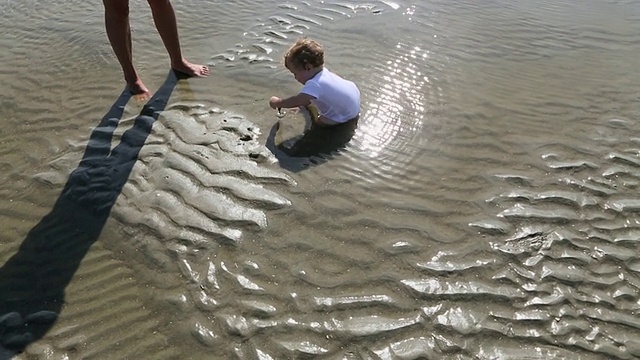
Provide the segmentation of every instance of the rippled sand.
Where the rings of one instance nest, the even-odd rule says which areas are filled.
[[[231,359],[618,359],[640,358],[639,279],[640,138],[633,134],[639,129],[640,7],[637,1],[517,2],[434,1],[313,2],[175,2],[185,55],[212,68],[210,78],[185,80],[166,75],[168,62],[145,3],[132,3],[135,63],[156,96],[146,107],[123,96],[120,70],[103,32],[101,8],[79,1],[51,4],[28,0],[0,2],[4,20],[0,72],[4,84],[0,101],[0,359]],[[294,38],[307,35],[322,41],[327,50],[327,67],[359,84],[363,108],[358,122],[336,133],[305,133],[305,114],[290,111],[280,120],[267,104],[268,96],[294,94],[300,87],[280,62],[284,51]]]

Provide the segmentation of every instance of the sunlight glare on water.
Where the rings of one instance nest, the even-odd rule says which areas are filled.
[[[406,50],[407,44],[398,43],[396,47],[399,54],[397,58],[387,62],[386,67],[383,71],[382,83],[372,101],[362,106],[367,110],[364,114],[359,130],[360,134],[360,146],[362,151],[372,158],[378,157],[382,153],[386,153],[385,149],[391,146],[403,148],[407,144],[402,139],[421,133],[424,124],[427,104],[425,100],[425,85],[429,81],[428,77],[423,75],[415,60],[426,61],[429,56],[429,52],[416,46]]]

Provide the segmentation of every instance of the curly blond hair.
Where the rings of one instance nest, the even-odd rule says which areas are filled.
[[[287,68],[293,66],[305,69],[309,66],[313,68],[324,65],[324,49],[317,41],[304,37],[297,40],[286,52],[284,58],[284,63]]]

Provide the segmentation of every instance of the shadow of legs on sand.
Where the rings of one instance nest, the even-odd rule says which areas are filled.
[[[121,191],[160,112],[164,110],[178,79],[174,72],[170,71],[163,85],[142,109],[131,128],[124,132],[119,144],[111,151],[111,145],[113,134],[123,114],[124,108],[131,96],[127,90],[123,92],[93,131],[82,159],[78,166],[71,174],[52,210],[27,234],[18,251],[0,269],[0,359],[23,351],[29,344],[43,337],[55,322],[64,302],[66,288],[92,244],[97,240]]]

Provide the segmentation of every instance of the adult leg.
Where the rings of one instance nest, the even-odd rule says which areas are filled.
[[[178,33],[176,15],[170,0],[148,0],[152,12],[155,25],[159,33],[165,47],[170,57],[171,65],[173,69],[191,76],[204,77],[209,75],[209,70],[207,66],[190,63],[182,56]]]
[[[125,80],[130,91],[134,94],[139,94],[148,95],[149,91],[140,79],[133,65],[131,31],[129,20],[129,4],[128,0],[103,0],[105,11],[105,24],[107,35],[113,50],[123,70]]]

